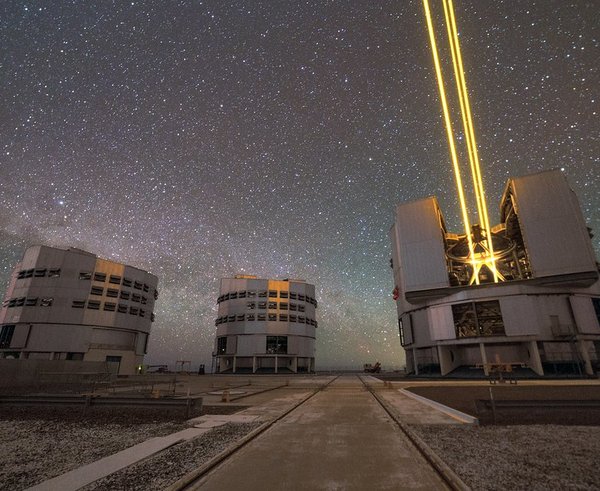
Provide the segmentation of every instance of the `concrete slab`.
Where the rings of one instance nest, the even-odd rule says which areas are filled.
[[[394,422],[365,388],[356,376],[342,376],[325,390],[319,393],[239,451],[200,481],[194,489],[221,490],[244,489],[248,491],[270,489],[307,490],[421,489],[425,490],[448,489],[443,481],[415,449]]]
[[[28,489],[32,491],[74,491],[95,481],[111,474],[180,442],[194,438],[208,431],[211,428],[187,428],[187,429],[162,437],[153,438],[117,453],[51,479],[50,479]]]

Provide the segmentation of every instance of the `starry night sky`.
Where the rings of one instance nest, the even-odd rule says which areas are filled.
[[[318,301],[317,368],[354,367],[378,360],[388,369],[404,364],[397,332],[388,233],[396,204],[437,194],[450,230],[462,231],[421,1],[401,0],[251,0],[89,2],[60,0],[21,2],[5,0],[0,5],[0,283],[4,284],[26,246],[39,243],[63,247],[74,246],[157,274],[161,292],[146,362],[174,364],[179,359],[210,365],[219,279],[239,273],[278,278],[302,278],[316,285]],[[580,199],[588,224],[596,230],[595,247],[600,245],[600,173],[599,112],[600,9],[597,1],[454,0],[492,223],[498,219],[498,205],[507,177],[562,167]]]

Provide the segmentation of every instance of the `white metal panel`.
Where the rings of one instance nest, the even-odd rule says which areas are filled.
[[[428,310],[430,331],[431,340],[440,340],[455,339],[456,337],[454,323],[451,306],[449,305],[430,307]]]
[[[590,297],[578,296],[572,296],[569,298],[575,320],[579,333],[600,334],[600,327],[592,301]]]

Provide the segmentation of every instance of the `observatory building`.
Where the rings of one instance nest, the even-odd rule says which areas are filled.
[[[44,246],[34,246],[27,249],[22,260],[15,268],[0,313],[0,358],[95,361],[107,362],[115,374],[128,375],[136,373],[136,369],[143,361],[154,316],[153,309],[157,296],[157,277],[140,269],[100,258],[88,252],[73,248],[61,249]]]
[[[317,324],[315,313],[318,304],[315,298],[315,287],[302,280],[286,279],[282,280],[258,279],[254,276],[238,275],[233,278],[226,278],[221,280],[218,302],[218,317],[216,321],[216,333],[213,373],[282,373],[313,372],[315,359],[315,339]]]
[[[593,374],[599,370],[600,350],[600,290],[599,271],[591,241],[591,231],[587,227],[576,196],[559,169],[508,180],[500,205],[500,223],[491,228],[494,266],[477,264],[478,253],[483,246],[479,227],[473,224],[470,244],[466,235],[453,234],[447,230],[435,197],[400,205],[396,208],[394,224],[391,229],[393,272],[401,343],[406,353],[408,371],[418,374],[427,372],[446,375],[461,367],[481,367],[487,373],[494,362],[526,367],[539,375],[559,373]]]

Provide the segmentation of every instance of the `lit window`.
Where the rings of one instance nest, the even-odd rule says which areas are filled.
[[[109,283],[114,284],[120,285],[121,281],[121,277],[119,276],[114,275],[110,275],[109,279]]]
[[[119,291],[115,289],[108,288],[106,294],[107,297],[111,297],[114,298],[118,297],[119,293]]]
[[[266,341],[266,353],[271,354],[287,354],[287,336],[267,336]]]
[[[53,302],[53,298],[51,297],[43,297],[45,298],[41,298],[40,305],[40,306],[44,307],[48,307],[52,306]]]
[[[82,280],[91,280],[92,276],[92,272],[80,272],[79,275],[79,279]]]
[[[106,273],[103,273],[98,272],[94,273],[94,281],[103,282],[105,282],[107,277]]]
[[[72,304],[72,308],[84,308],[85,306],[85,301],[83,300],[73,300]]]
[[[99,295],[99,296],[103,295],[104,291],[105,290],[101,287],[93,286],[92,285],[90,293],[93,295]]]
[[[490,336],[505,336],[505,331],[499,301],[484,301],[482,302],[470,302],[452,305],[452,310],[456,333],[457,338],[467,337]]]
[[[225,354],[226,352],[227,342],[227,338],[228,337],[224,336],[222,337],[218,337],[217,340],[217,354]]]
[[[111,302],[105,302],[103,308],[103,310],[108,311],[113,311],[113,313],[116,309],[116,304]]]
[[[90,309],[95,310],[99,310],[100,306],[100,301],[94,301],[90,300],[87,304],[87,308]]]

